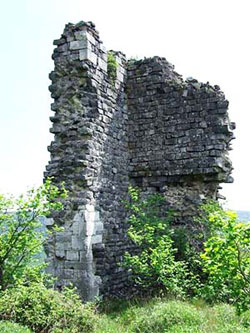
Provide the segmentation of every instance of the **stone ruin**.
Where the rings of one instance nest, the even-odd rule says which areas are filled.
[[[64,231],[51,236],[46,246],[50,272],[57,277],[57,286],[60,287],[71,282],[77,287],[83,299],[89,300],[100,294],[105,295],[119,294],[127,283],[128,274],[120,265],[124,251],[131,247],[126,234],[126,213],[123,202],[128,197],[128,185],[131,183],[141,188],[143,192],[161,192],[175,212],[175,224],[190,224],[197,211],[197,207],[204,199],[217,199],[220,183],[232,181],[231,172],[232,168],[228,153],[233,135],[234,123],[230,123],[227,110],[229,104],[219,86],[213,86],[199,82],[193,78],[183,79],[165,58],[155,57],[142,60],[126,60],[124,53],[106,51],[92,22],[81,22],[77,24],[67,24],[60,39],[54,41],[55,49],[52,57],[55,63],[54,69],[49,76],[53,84],[49,87],[54,102],[50,108],[56,113],[51,119],[53,125],[50,131],[54,134],[54,139],[48,149],[51,154],[51,159],[46,169],[45,176],[53,177],[56,183],[64,182],[69,192],[64,211],[53,215],[47,222],[47,227],[57,224],[64,227]],[[108,53],[115,61],[115,65],[108,62]]]

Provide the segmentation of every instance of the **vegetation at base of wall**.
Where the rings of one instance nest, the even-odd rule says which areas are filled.
[[[172,235],[173,231],[170,227],[170,223],[171,217],[164,212],[165,200],[160,194],[155,194],[148,196],[146,200],[141,200],[139,191],[135,188],[129,187],[129,193],[132,200],[125,205],[129,212],[129,217],[128,221],[130,225],[128,234],[131,239],[141,250],[136,255],[125,252],[122,265],[128,268],[132,278],[136,283],[138,287],[154,291],[162,291],[179,296],[183,295],[187,286],[188,280],[188,274],[185,262],[175,260],[176,247],[174,249]]]
[[[18,325],[18,324],[7,321],[0,321],[0,332],[3,333],[32,333],[31,330],[25,327]]]
[[[239,314],[250,309],[250,223],[244,223],[238,222],[236,213],[229,211],[223,211],[218,204],[210,203],[203,208],[209,212],[208,217],[210,228],[210,236],[204,244],[204,250],[201,256],[203,263],[203,270],[208,274],[208,278],[201,291],[201,295],[206,299],[213,302],[214,300],[221,301],[226,301],[235,305]]]
[[[88,330],[82,330],[81,325],[77,328],[65,328],[61,331],[54,330],[54,332],[60,332],[68,333],[75,332],[112,333],[165,333],[181,333],[185,332],[192,333],[231,333],[233,332],[246,333],[250,331],[250,311],[246,312],[240,316],[237,316],[233,307],[227,304],[219,304],[211,306],[200,300],[182,301],[172,299],[156,298],[148,300],[134,300],[130,301],[122,300],[103,301],[98,307],[98,314],[93,305],[89,307],[89,312],[85,311],[87,320],[93,319],[94,323],[93,327]],[[43,330],[30,330],[3,320],[0,324],[0,333],[32,333],[53,332],[51,329]]]
[[[210,306],[204,302],[199,300],[189,301],[180,301],[161,298],[154,298],[149,300],[137,300],[129,301],[119,300],[108,302],[104,302],[102,306],[99,320],[97,323],[96,333],[165,333],[218,333],[231,333],[233,332],[246,333],[250,331],[250,312],[237,316],[233,307],[227,304],[221,304]]]
[[[0,310],[0,320],[9,320],[19,324],[28,326],[33,332],[53,333],[68,332],[72,333],[89,332],[93,331],[94,325],[96,319],[94,314],[93,305],[83,305],[79,297],[73,289],[68,287],[59,292],[48,287],[51,278],[43,272],[44,263],[39,259],[40,263],[37,265],[36,260],[46,238],[46,233],[44,235],[41,220],[41,216],[48,216],[53,211],[64,209],[62,201],[66,196],[67,192],[62,184],[59,188],[53,184],[51,179],[47,179],[44,185],[35,190],[29,191],[26,196],[22,196],[17,199],[7,198],[1,194],[0,199]],[[51,229],[51,233],[60,232],[60,228],[56,227]],[[6,324],[6,329],[12,324]]]
[[[202,221],[196,220],[205,226],[202,233],[198,235],[200,239],[199,251],[186,239],[181,237],[180,229],[171,226],[171,218],[161,209],[167,206],[164,197],[159,194],[148,195],[146,199],[142,199],[138,189],[129,187],[130,201],[126,204],[129,214],[128,222],[129,222],[128,236],[140,249],[137,254],[125,252],[122,265],[128,268],[132,278],[138,286],[150,291],[165,294],[171,294],[177,297],[184,297],[197,296],[203,298],[212,303],[220,302],[227,302],[235,305],[239,314],[250,309],[250,224],[238,222],[236,213],[226,212],[216,202],[210,202],[202,206]]]
[[[37,235],[37,218],[41,215],[49,214],[52,209],[62,209],[61,197],[65,195],[65,190],[56,188],[50,182],[45,186],[36,191],[32,191],[28,200],[20,197],[18,211],[16,202],[0,197],[0,240],[3,245],[0,250],[1,268],[3,273],[0,294],[0,326],[1,332],[30,333],[23,327],[19,327],[8,321],[27,326],[34,333],[74,333],[87,332],[106,333],[188,332],[192,333],[203,332],[250,332],[249,272],[250,264],[249,250],[250,242],[250,223],[238,223],[236,214],[223,211],[217,203],[208,203],[203,208],[204,213],[202,217],[206,233],[202,234],[201,256],[190,246],[189,237],[182,237],[184,230],[173,228],[171,224],[171,214],[164,213],[165,199],[157,193],[145,199],[141,199],[138,190],[130,188],[131,201],[126,204],[130,214],[129,220],[130,224],[129,235],[132,240],[141,247],[141,251],[134,255],[126,253],[124,263],[131,271],[131,276],[148,296],[152,294],[149,290],[160,291],[162,295],[174,295],[176,299],[156,298],[129,301],[123,300],[83,305],[79,297],[72,288],[65,288],[61,293],[48,287],[47,281],[48,277],[41,273],[41,266],[35,266],[33,260],[36,253],[31,251],[29,242],[34,245],[36,250],[41,247],[41,240]],[[19,251],[29,256],[16,266],[13,254],[22,255]],[[236,306],[238,317],[231,304],[218,304],[218,301],[230,303]]]
[[[115,86],[115,82],[117,77],[117,70],[118,64],[116,60],[114,52],[110,51],[107,54],[107,68],[108,76],[112,86],[114,87]]]
[[[88,313],[85,308],[86,319],[92,322],[93,326],[85,330],[80,326],[76,328],[65,328],[60,331],[51,329],[39,330],[30,330],[6,321],[0,322],[0,332],[7,333],[14,333],[62,332],[66,333],[77,332],[110,333],[164,333],[162,332],[177,333],[185,332],[194,333],[231,333],[233,332],[246,333],[250,331],[250,311],[246,312],[240,316],[237,316],[233,307],[227,304],[219,304],[211,306],[200,300],[182,301],[172,299],[156,298],[148,300],[135,300],[131,301],[121,300],[103,301],[98,307],[98,314],[93,305],[89,307]],[[74,325],[79,325],[77,321]],[[55,323],[58,317],[55,317]]]
[[[41,332],[58,333],[76,333],[93,332],[95,326],[96,318],[94,311],[94,305],[87,304],[83,305],[79,297],[72,288],[64,288],[61,292],[48,288],[41,282],[32,282],[27,285],[20,285],[7,289],[0,294],[0,320],[10,320],[20,324],[28,326],[33,331],[37,333]]]

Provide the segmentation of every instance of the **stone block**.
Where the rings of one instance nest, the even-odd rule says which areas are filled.
[[[87,204],[85,207],[86,211],[90,212],[94,212],[95,210],[95,206],[91,204]]]
[[[86,211],[85,213],[86,227],[86,235],[89,236],[93,235],[94,231],[94,224],[95,212],[90,212]]]
[[[98,65],[100,69],[106,72],[107,72],[107,62],[101,58],[99,58],[98,61]]]
[[[124,76],[119,70],[117,73],[116,79],[119,81],[123,82],[124,80]]]
[[[95,223],[95,233],[98,233],[103,231],[104,230],[104,226],[102,222],[99,222]]]
[[[61,242],[58,241],[56,242],[55,247],[56,251],[62,252],[60,251],[70,250],[71,248],[71,242],[72,244],[71,240],[68,242],[63,242],[59,241]]]
[[[56,250],[55,252],[55,256],[60,259],[65,259],[65,251],[63,250]]]
[[[53,45],[61,45],[65,43],[67,41],[63,38],[59,39],[53,41]]]
[[[68,231],[64,230],[66,231],[61,231],[56,233],[56,242],[60,243],[64,243],[71,242],[72,232],[70,231]]]
[[[48,227],[49,226],[53,226],[55,223],[54,219],[52,218],[45,218],[44,220],[44,224]]]
[[[83,241],[82,237],[78,236],[72,236],[72,249],[75,250],[83,250],[84,248],[84,239]]]
[[[66,251],[66,259],[70,261],[79,261],[79,251],[68,251],[70,250]]]
[[[88,46],[88,41],[86,40],[76,40],[78,41],[74,41],[70,42],[70,44],[69,49],[72,50],[77,50],[86,49]]]
[[[100,49],[103,53],[107,53],[107,49],[106,48],[103,44],[102,42],[100,45]]]
[[[88,60],[91,61],[95,66],[97,63],[97,55],[89,49],[87,48],[83,48],[85,49],[81,49],[79,54],[79,58],[82,62],[83,59],[84,61]]]
[[[90,43],[95,45],[96,44],[96,40],[94,36],[85,30],[80,30],[82,31],[77,31],[75,32],[75,36],[77,40],[84,40],[90,42]]]
[[[92,236],[92,240],[91,238],[92,244],[102,243],[102,235],[96,235]]]
[[[82,234],[85,228],[85,225],[84,212],[80,211],[81,212],[76,213],[74,217],[72,227],[71,227],[73,235],[78,235]]]

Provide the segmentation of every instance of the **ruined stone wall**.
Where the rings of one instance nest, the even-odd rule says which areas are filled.
[[[50,224],[56,223],[64,227],[64,232],[60,233],[47,244],[51,272],[58,277],[58,286],[73,282],[80,290],[83,298],[90,299],[97,295],[101,286],[107,293],[110,285],[115,288],[116,284],[122,283],[121,269],[115,264],[119,261],[124,250],[123,241],[125,234],[123,224],[125,213],[121,202],[126,199],[128,182],[127,115],[124,90],[125,60],[121,53],[115,53],[117,68],[117,78],[115,82],[110,82],[107,72],[107,54],[92,24],[81,24],[75,25],[67,25],[61,39],[54,42],[57,46],[54,52],[55,69],[50,75],[52,82],[50,90],[55,101],[51,106],[56,115],[50,119],[54,123],[51,132],[55,134],[55,140],[50,144],[51,160],[44,176],[53,176],[56,182],[65,181],[66,186],[69,191],[69,195],[64,212],[54,216]],[[111,275],[115,277],[112,285],[109,279]]]
[[[53,100],[52,109],[56,113],[51,119],[53,124],[51,131],[54,135],[54,139],[49,148],[51,159],[46,169],[45,176],[53,176],[56,183],[64,181],[69,192],[64,211],[53,215],[47,222],[48,228],[56,224],[63,226],[65,230],[50,238],[46,246],[50,272],[58,278],[57,283],[58,287],[73,282],[77,287],[83,299],[90,299],[99,294],[109,295],[121,292],[127,282],[127,274],[119,265],[123,252],[131,247],[126,235],[126,214],[123,202],[127,197],[128,184],[132,183],[141,187],[144,192],[157,191],[164,193],[169,203],[177,212],[176,219],[177,223],[185,223],[195,215],[197,204],[206,198],[216,198],[219,182],[230,181],[231,164],[227,157],[227,151],[233,135],[230,131],[227,110],[228,104],[219,88],[190,79],[184,82],[165,59],[157,57],[129,63],[121,52],[113,52],[116,60],[116,77],[115,81],[110,77],[107,67],[107,53],[93,24],[82,22],[75,25],[68,24],[59,40],[53,41],[56,46],[53,55],[55,67],[50,76],[52,83],[50,89]]]
[[[230,174],[232,167],[227,155],[230,142],[233,137],[227,112],[228,102],[218,86],[212,87],[209,83],[203,84],[192,78],[184,81],[181,76],[174,71],[174,67],[163,58],[155,57],[153,58],[129,63],[127,85],[129,120],[129,132],[130,178],[139,186],[145,189],[155,189],[165,194],[170,204],[178,214],[180,223],[191,219],[197,209],[197,203],[201,203],[204,198],[216,199],[217,195],[219,182],[231,182]]]

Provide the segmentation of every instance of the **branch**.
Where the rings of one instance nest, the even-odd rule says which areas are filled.
[[[10,272],[9,274],[11,277],[17,268],[18,268],[25,257],[27,255],[34,250],[34,249],[39,247],[45,243],[45,239],[44,241],[42,241],[38,244],[37,245],[32,247],[32,248],[28,250],[30,251],[24,251],[22,255],[19,259],[15,266],[13,268]],[[4,290],[9,285],[7,284],[8,285],[4,285]]]
[[[241,251],[239,246],[237,242],[236,241],[237,253],[238,266],[239,272],[240,272],[242,276],[245,281],[245,282],[249,283],[250,281],[250,280],[245,274],[244,270],[242,268],[241,255]]]
[[[24,230],[25,232],[29,226],[29,223],[33,221],[34,219],[38,217],[39,216],[35,214],[37,213],[33,210],[31,214],[32,214],[32,218],[26,221],[26,224],[21,231],[17,234],[16,234],[21,225],[22,221],[17,215],[18,224],[11,236],[11,237],[8,243],[9,243],[9,247],[8,245],[5,255],[1,258],[0,263],[2,265],[7,258],[22,234],[23,234]],[[12,244],[12,240],[14,239],[14,241]]]

